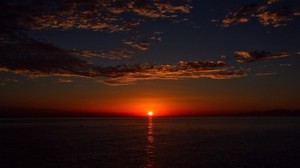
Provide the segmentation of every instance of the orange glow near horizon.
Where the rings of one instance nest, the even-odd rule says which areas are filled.
[[[174,98],[174,96],[152,96],[146,95],[148,96],[143,96],[125,97],[121,96],[118,98],[112,98],[108,97],[105,99],[89,99],[79,102],[74,106],[72,103],[72,108],[82,111],[91,111],[95,113],[103,114],[107,115],[134,116],[142,117],[149,116],[148,112],[152,111],[152,115],[157,117],[164,116],[181,116],[199,114],[219,112],[219,108],[217,107],[222,107],[224,111],[234,111],[229,109],[226,104],[228,102],[216,103],[213,104],[208,101],[200,99],[184,97],[178,98]],[[237,107],[236,105],[232,107]]]
[[[117,115],[139,116],[141,117],[148,116],[173,116],[184,115],[189,114],[190,111],[195,111],[195,109],[200,109],[191,104],[185,102],[187,101],[175,100],[171,99],[167,97],[159,98],[141,97],[141,98],[138,97],[134,98],[130,98],[116,99],[112,100],[108,99],[96,105],[97,101],[91,101],[86,104],[81,110],[94,111],[95,113],[100,112],[98,113],[104,112]],[[90,102],[96,103],[91,105]],[[80,109],[80,107],[76,107],[76,109]],[[150,113],[151,110],[152,115]]]

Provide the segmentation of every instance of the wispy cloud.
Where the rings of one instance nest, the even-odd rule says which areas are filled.
[[[131,58],[132,57],[136,54],[135,53],[134,51],[122,48],[118,48],[108,51],[97,51],[85,50],[81,51],[75,50],[71,50],[70,53],[71,53],[78,56],[85,57],[91,57],[107,59],[115,60]]]
[[[209,61],[180,61],[174,65],[149,65],[145,64],[139,65],[123,65],[99,70],[106,72],[105,76],[110,78],[103,81],[105,84],[112,85],[117,85],[132,84],[137,81],[148,80],[169,80],[192,79],[204,78],[219,79],[227,79],[238,78],[242,77],[247,76],[248,71],[246,70],[237,69],[230,67],[226,66],[226,64],[222,61],[215,62]]]
[[[266,72],[264,73],[256,73],[256,76],[270,76],[277,75],[277,73],[271,72]]]
[[[3,85],[7,85],[5,84],[13,82],[17,82],[19,81],[15,78],[11,77],[1,77],[0,75],[0,86]],[[1,68],[0,71],[1,73]]]
[[[270,5],[278,2],[280,0],[265,0],[267,3],[268,4]]]
[[[269,60],[277,58],[279,58],[287,57],[291,54],[288,52],[284,52],[273,54],[269,52],[263,51],[256,51],[252,52],[248,51],[237,51],[236,50],[235,55],[237,58],[237,62],[244,62],[242,63],[249,62],[262,61]]]
[[[285,63],[284,64],[280,64],[280,67],[291,67],[292,65],[293,64]]]
[[[132,40],[124,40],[123,43],[134,48],[142,51],[146,51],[149,50],[150,46],[150,42],[146,41]]]
[[[133,48],[139,51],[146,51],[150,49],[151,43],[151,42],[156,41],[162,41],[162,37],[160,36],[164,33],[160,32],[154,32],[153,34],[147,35],[139,35],[135,37],[133,37],[129,39],[125,39],[121,42],[124,42],[122,43]]]
[[[294,16],[300,16],[300,9],[295,9],[294,12]]]
[[[264,26],[278,27],[285,26],[290,21],[292,21],[294,16],[297,16],[297,12],[292,9],[285,7],[274,9],[272,7],[273,4],[278,3],[278,0],[266,0],[267,4],[265,5],[255,4],[251,4],[240,7],[239,9],[230,11],[225,17],[225,18],[220,21],[218,20],[214,20],[211,22],[220,22],[222,27],[228,27],[234,24],[245,23],[249,22],[251,18],[252,19],[255,19]]]
[[[72,83],[74,81],[70,79],[60,78],[56,81],[59,83]]]

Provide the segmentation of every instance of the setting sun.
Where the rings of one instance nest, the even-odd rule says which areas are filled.
[[[151,111],[149,111],[148,114],[148,116],[153,116],[153,112]]]

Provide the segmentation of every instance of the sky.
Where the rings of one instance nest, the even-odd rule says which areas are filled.
[[[222,113],[262,111],[277,109],[300,110],[300,65],[300,1],[292,0],[175,0],[56,0],[49,1],[29,0],[0,0],[0,108],[5,109],[39,109],[41,114],[46,110],[115,115],[145,116],[151,110],[158,116],[196,115]]]

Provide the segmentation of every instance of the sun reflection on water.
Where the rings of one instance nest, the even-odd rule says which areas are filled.
[[[147,157],[147,162],[145,168],[152,168],[154,167],[153,163],[154,153],[154,143],[153,145],[155,138],[154,140],[153,131],[153,125],[152,116],[149,116],[148,118],[148,122],[147,129],[148,127],[147,131],[148,129],[147,136],[147,143],[146,147]]]

